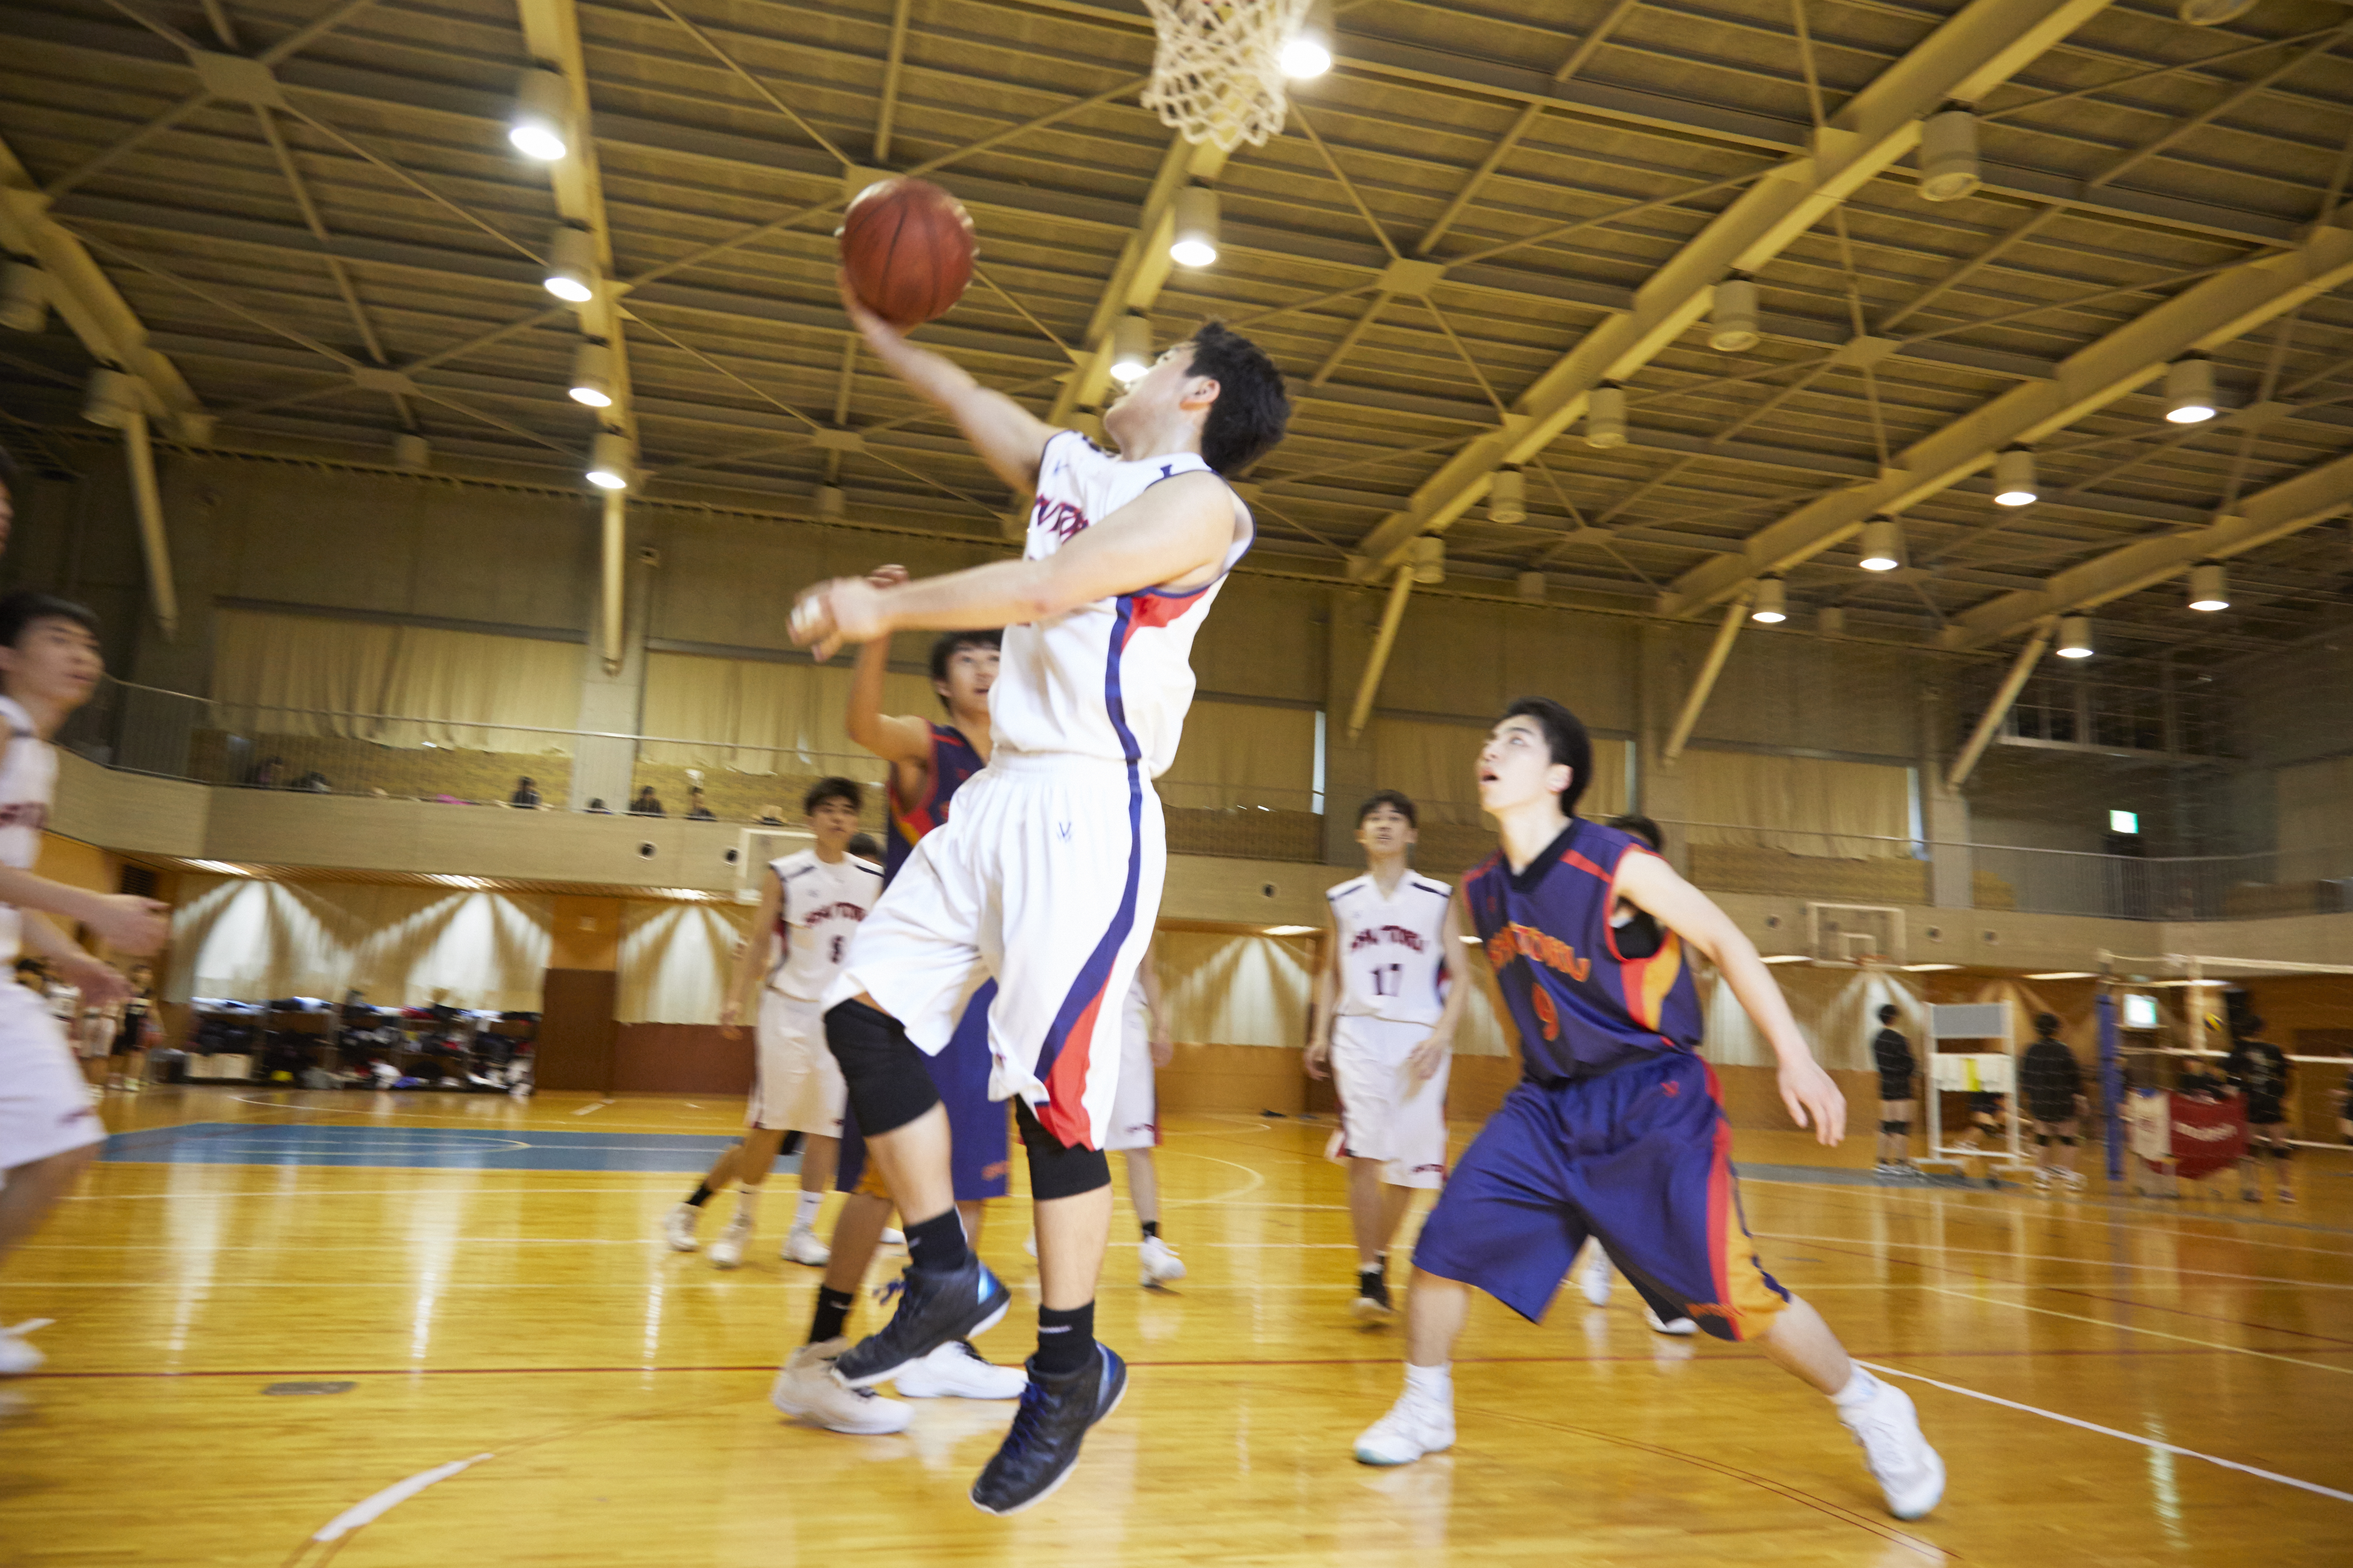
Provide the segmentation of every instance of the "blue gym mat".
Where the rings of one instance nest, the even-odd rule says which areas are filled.
[[[733,1140],[727,1136],[562,1131],[359,1126],[340,1123],[258,1124],[209,1121],[118,1134],[108,1139],[100,1157],[104,1162],[174,1163],[688,1173],[702,1172]],[[778,1171],[797,1170],[797,1156],[779,1159]]]

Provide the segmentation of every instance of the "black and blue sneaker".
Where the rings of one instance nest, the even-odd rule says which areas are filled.
[[[1097,1343],[1089,1363],[1075,1373],[1043,1376],[1030,1362],[1029,1380],[1007,1437],[972,1488],[969,1498],[981,1511],[1000,1516],[1019,1512],[1045,1500],[1066,1480],[1074,1468],[1086,1431],[1115,1409],[1128,1385],[1125,1364],[1109,1347]]]
[[[900,1303],[890,1321],[841,1355],[834,1369],[849,1387],[863,1387],[881,1383],[944,1344],[975,1336],[997,1324],[1011,1302],[1009,1290],[975,1257],[959,1268],[940,1272],[910,1268],[902,1277]]]

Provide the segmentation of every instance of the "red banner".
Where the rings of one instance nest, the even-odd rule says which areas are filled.
[[[2175,1094],[2170,1097],[2171,1151],[2180,1177],[2196,1180],[2235,1165],[2246,1154],[2247,1129],[2243,1102],[2234,1096],[2218,1102]]]

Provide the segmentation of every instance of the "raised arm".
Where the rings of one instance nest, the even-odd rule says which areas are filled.
[[[1468,1004],[1472,983],[1467,973],[1461,973],[1466,926],[1464,896],[1459,888],[1450,899],[1440,938],[1448,965],[1455,973],[1443,1003],[1440,1016],[1429,1036],[1409,1054],[1408,1065],[1419,1079],[1429,1079],[1451,1057],[1456,1030]]]
[[[918,395],[950,416],[995,474],[1018,492],[1035,488],[1044,444],[1055,430],[1004,395],[983,387],[967,373],[944,357],[910,344],[902,331],[871,310],[854,296],[844,278],[839,284],[845,310],[875,355]]]
[[[724,1037],[735,1038],[741,1019],[749,1012],[758,980],[765,972],[782,900],[782,880],[771,873],[754,917],[753,928],[736,956],[720,1020]]]
[[[124,952],[140,955],[151,953],[162,946],[167,935],[168,904],[132,894],[104,895],[57,882],[26,870],[0,867],[0,901],[24,910],[46,911],[91,928],[111,946]]]
[[[112,967],[84,950],[46,916],[37,911],[24,911],[21,925],[24,944],[47,961],[88,999],[101,1006],[128,1001],[134,992],[127,978]]]
[[[881,706],[891,646],[887,637],[868,641],[860,647],[847,703],[846,731],[854,743],[895,764],[928,764],[931,752],[930,727],[920,718],[883,715]],[[869,574],[865,582],[880,591],[906,583],[909,574],[903,565],[886,565]]]
[[[1843,1096],[1827,1072],[1814,1059],[1777,984],[1751,942],[1724,912],[1658,857],[1635,853],[1620,863],[1615,884],[1619,895],[1652,916],[1711,961],[1778,1056],[1780,1095],[1797,1125],[1812,1128],[1819,1142],[1832,1146],[1842,1139],[1846,1116]]]

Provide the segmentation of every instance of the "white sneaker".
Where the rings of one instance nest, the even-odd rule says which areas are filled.
[[[912,1420],[913,1409],[903,1403],[881,1396],[871,1389],[852,1388],[840,1381],[833,1363],[849,1347],[848,1340],[839,1337],[820,1344],[805,1345],[795,1353],[772,1384],[770,1401],[783,1414],[838,1432],[854,1435],[890,1435],[904,1430]]]
[[[904,1232],[897,1228],[887,1227],[880,1234],[879,1245],[885,1247],[902,1247],[907,1244]]]
[[[1139,1248],[1140,1283],[1148,1289],[1183,1279],[1187,1275],[1187,1268],[1172,1246],[1155,1235],[1144,1239]]]
[[[1905,1393],[1882,1379],[1871,1399],[1856,1410],[1841,1409],[1840,1416],[1864,1451],[1867,1468],[1882,1488],[1890,1512],[1900,1521],[1914,1521],[1929,1513],[1941,1499],[1947,1477],[1943,1461],[1921,1434],[1914,1405]]]
[[[1025,1239],[1023,1248],[1027,1256],[1034,1259],[1039,1257],[1037,1235],[1033,1230]]]
[[[42,1352],[26,1341],[23,1336],[50,1324],[55,1320],[33,1319],[0,1330],[0,1375],[16,1375],[30,1373],[45,1364],[46,1357]]]
[[[830,1248],[818,1237],[811,1227],[796,1226],[789,1233],[783,1246],[781,1255],[786,1260],[811,1267],[825,1267],[830,1260]]]
[[[728,1223],[721,1237],[712,1244],[708,1251],[709,1259],[717,1268],[733,1269],[741,1266],[754,1226],[748,1216],[739,1214]]]
[[[1001,1366],[989,1363],[966,1341],[950,1341],[923,1357],[901,1368],[892,1380],[899,1394],[907,1399],[950,1397],[980,1400],[1009,1400],[1020,1397],[1029,1382],[1027,1371],[1021,1366]]]
[[[1599,1308],[1607,1306],[1610,1300],[1613,1288],[1612,1267],[1605,1250],[1598,1244],[1588,1246],[1587,1260],[1577,1271],[1579,1287],[1589,1305]]]
[[[1643,1309],[1644,1321],[1650,1329],[1660,1334],[1682,1337],[1694,1336],[1699,1332],[1698,1324],[1689,1316],[1679,1316],[1671,1320],[1663,1320],[1646,1303]]]
[[[2037,1167],[2034,1173],[2033,1183],[2037,1191],[2048,1191],[2056,1177],[2056,1173],[2046,1167]]]
[[[1456,1437],[1451,1405],[1409,1387],[1388,1413],[1356,1439],[1354,1453],[1358,1462],[1370,1466],[1389,1467],[1407,1465],[1429,1454],[1441,1452],[1451,1447]]]
[[[701,1211],[696,1205],[681,1202],[664,1216],[661,1226],[663,1237],[673,1250],[681,1252],[692,1252],[698,1249],[699,1244],[695,1232]]]

